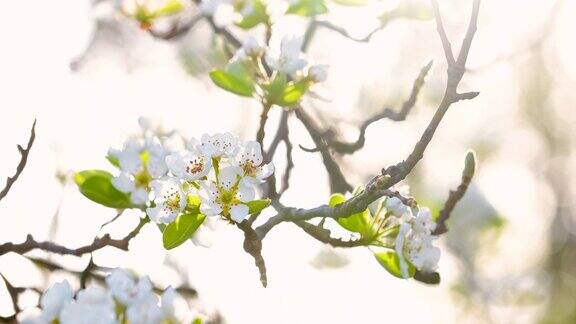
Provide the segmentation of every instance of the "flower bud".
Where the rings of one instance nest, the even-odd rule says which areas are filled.
[[[250,38],[247,38],[243,45],[243,48],[246,55],[250,57],[260,57],[264,52],[264,47],[259,43],[257,39],[253,37],[248,37]]]
[[[314,65],[309,68],[308,72],[308,76],[312,81],[317,82],[322,82],[326,80],[327,79],[328,69],[329,66],[324,64],[317,64],[319,65]]]

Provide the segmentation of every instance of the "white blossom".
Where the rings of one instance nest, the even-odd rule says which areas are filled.
[[[255,194],[253,189],[240,182],[240,175],[242,171],[238,167],[232,166],[228,166],[221,169],[217,180],[213,179],[209,181],[205,181],[201,182],[201,189],[200,194],[202,201],[199,211],[208,216],[212,216],[221,215],[238,223],[245,219],[248,214],[248,207],[245,203],[253,200]]]
[[[253,36],[249,36],[243,43],[242,48],[240,48],[234,56],[231,61],[244,60],[248,58],[255,57],[259,57],[263,55],[265,51],[266,47],[259,41]]]
[[[412,219],[412,226],[413,230],[420,233],[424,233],[429,235],[433,232],[436,227],[436,223],[432,219],[431,213],[429,209],[424,207],[419,210],[417,215]]]
[[[154,324],[161,323],[164,318],[162,310],[158,304],[158,297],[151,292],[134,300],[134,302],[129,305],[126,311],[126,315],[129,323],[150,324]]]
[[[73,297],[73,292],[71,287],[67,280],[60,282],[56,283],[46,290],[40,299],[40,305],[42,309],[43,313],[43,317],[51,320],[58,317],[64,306],[68,303],[72,301]]]
[[[400,217],[407,214],[411,214],[411,210],[409,206],[404,205],[400,199],[396,197],[388,197],[385,203],[386,209],[390,212],[395,216]],[[403,186],[396,189],[403,197],[409,195],[409,186]]]
[[[279,50],[270,50],[266,52],[265,61],[274,70],[286,73],[293,76],[303,69],[307,65],[307,61],[304,59],[301,51],[303,39],[301,37],[285,36],[281,41]]]
[[[135,282],[135,277],[123,269],[115,269],[110,275],[106,277],[106,283],[114,297],[121,303],[125,305],[129,305],[138,300],[152,293],[152,286],[148,277],[143,277],[137,282]]]
[[[218,133],[211,136],[207,134],[202,135],[200,146],[201,150],[211,157],[214,158],[226,158],[231,157],[235,154],[238,147],[238,139],[230,133]],[[193,147],[199,144],[193,140],[188,145]]]
[[[317,82],[323,82],[327,79],[329,66],[324,64],[318,64],[311,66],[308,70],[308,75],[312,81]]]
[[[274,165],[270,163],[262,165],[263,159],[261,145],[255,141],[248,141],[243,143],[239,146],[239,150],[237,154],[234,158],[234,165],[238,166],[241,171],[242,183],[249,186],[253,186],[261,183],[274,172]]]
[[[153,190],[155,206],[153,207],[147,208],[146,212],[150,219],[157,223],[168,224],[175,220],[178,215],[183,211],[187,203],[187,197],[181,184],[178,179],[165,177],[161,179],[152,181],[151,185]]]
[[[441,253],[439,248],[433,246],[433,237],[425,233],[421,233],[413,231],[406,242],[406,254],[411,263],[419,270],[423,272],[434,272],[437,268]]]
[[[173,154],[166,157],[166,162],[171,173],[182,180],[191,181],[195,181],[206,176],[210,172],[212,165],[212,161],[209,154],[208,154],[196,147],[188,151],[183,153],[182,152]]]
[[[440,249],[434,246],[433,243],[435,237],[431,235],[437,225],[432,219],[429,208],[421,208],[418,212],[416,216],[412,216],[413,213],[405,214],[399,219],[400,225],[399,232],[395,241],[395,248],[400,260],[400,265],[403,277],[408,278],[408,261],[418,270],[424,272],[432,272],[436,270],[440,256]]]
[[[120,170],[120,174],[112,179],[112,184],[120,191],[129,194],[132,202],[137,205],[145,205],[148,201],[149,184],[154,179],[164,176],[168,170],[165,159],[167,152],[159,140],[159,139],[153,136],[147,136],[144,140],[133,138],[128,139],[121,150],[110,148],[108,155],[118,160]]]
[[[115,305],[112,297],[110,293],[101,287],[93,286],[83,290],[79,291],[76,300],[65,305],[62,311],[59,319],[61,324],[74,324],[80,322],[84,324],[111,324],[116,323]]]

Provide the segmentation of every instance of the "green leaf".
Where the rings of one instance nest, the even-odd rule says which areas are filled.
[[[194,234],[194,233],[203,222],[205,220],[205,216],[202,214],[183,214],[178,216],[175,221],[167,225],[163,232],[163,244],[164,248],[168,250],[176,247],[182,244]]]
[[[364,212],[357,213],[345,218],[341,218],[337,219],[338,224],[349,231],[359,233],[363,237],[370,237],[375,235],[372,228],[372,220],[370,212],[367,208]],[[331,195],[329,202],[329,207],[334,207],[339,204],[344,202],[346,200],[344,195],[338,193]]]
[[[253,214],[261,212],[262,210],[266,208],[271,204],[271,200],[269,199],[262,199],[260,200],[254,200],[247,203],[246,204],[249,208],[249,214]]]
[[[300,101],[302,97],[308,90],[310,86],[310,82],[306,80],[302,80],[295,83],[290,84],[284,89],[280,98],[276,103],[281,106],[285,107],[292,106],[296,104]]]
[[[155,12],[154,15],[156,17],[173,15],[178,13],[184,9],[184,6],[181,0],[171,0],[167,2],[166,3],[166,4]]]
[[[236,76],[230,73],[219,70],[214,70],[210,73],[210,77],[215,84],[223,89],[238,95],[247,97],[251,97],[254,91],[254,84]]]
[[[375,257],[382,266],[391,274],[396,277],[404,279],[402,273],[400,265],[400,261],[398,256],[395,252],[391,251],[386,251],[373,254]],[[409,277],[413,277],[415,273],[415,267],[408,262],[407,261],[408,267],[408,273]]]
[[[118,168],[120,168],[120,164],[118,158],[115,157],[110,155],[107,155],[106,158],[112,165]]]
[[[278,99],[284,91],[287,85],[288,79],[285,73],[279,72],[270,83],[260,85],[265,92],[266,101],[270,103],[276,103]]]
[[[86,170],[78,172],[74,175],[74,179],[76,184],[80,187],[87,179],[94,177],[101,177],[109,179],[112,179],[113,175],[108,172],[103,170],[94,169],[92,170]]]
[[[114,187],[112,183],[112,175],[106,171],[98,170],[87,170],[77,173],[75,176],[75,181],[79,188],[79,191],[87,198],[95,202],[108,207],[120,209],[133,207],[129,195],[121,192]]]
[[[263,1],[259,0],[255,0],[249,1],[243,7],[238,10],[241,14],[243,12],[243,8],[247,6],[251,6],[248,14],[242,16],[242,19],[236,23],[237,26],[244,29],[250,29],[260,24],[267,24],[270,22],[270,18],[267,13],[266,6]]]
[[[290,5],[286,12],[288,14],[294,14],[302,16],[309,17],[325,13],[329,10],[323,0],[300,0]]]

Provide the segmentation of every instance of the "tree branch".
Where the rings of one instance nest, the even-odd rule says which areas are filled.
[[[456,190],[451,190],[442,210],[441,210],[436,222],[437,223],[436,228],[432,234],[435,235],[440,235],[445,233],[448,231],[446,223],[450,216],[457,203],[459,202],[466,192],[472,179],[475,172],[476,165],[474,153],[469,151],[465,160],[465,166],[463,171],[460,185],[458,186]]]
[[[80,256],[90,253],[108,246],[127,251],[130,240],[134,238],[145,224],[149,222],[149,218],[141,218],[138,226],[125,237],[121,239],[112,239],[108,233],[99,238],[95,238],[91,244],[73,249],[48,241],[39,242],[34,239],[32,235],[28,235],[26,241],[20,244],[6,243],[0,245],[0,256],[10,252],[14,252],[20,254],[24,254],[32,250],[38,249],[58,254]]]
[[[382,175],[377,176],[370,181],[363,192],[332,208],[324,205],[310,209],[305,209],[288,207],[279,209],[278,214],[269,219],[255,230],[261,239],[275,226],[284,221],[297,222],[304,221],[318,217],[323,217],[336,219],[349,216],[362,211],[366,209],[370,203],[389,193],[388,189],[402,180],[407,176],[421,159],[436,130],[448,109],[452,104],[460,100],[457,91],[458,85],[464,73],[467,56],[476,28],[476,24],[478,16],[480,0],[474,0],[471,19],[459,57],[457,61],[453,59],[453,55],[445,34],[442,25],[436,1],[432,0],[433,5],[436,9],[438,28],[448,62],[447,85],[444,96],[435,114],[407,159],[382,171]],[[321,140],[314,142],[326,153],[326,149],[321,147]],[[302,115],[303,111],[300,107],[296,112],[297,116]],[[310,133],[319,137],[311,127]]]
[[[260,274],[260,280],[264,288],[267,286],[267,279],[265,262],[261,254],[262,244],[261,239],[251,226],[249,222],[245,220],[245,221],[236,224],[240,230],[241,229],[244,232],[245,236],[243,247],[245,251],[253,257]]]
[[[0,193],[0,200],[2,200],[7,194],[20,175],[23,171],[28,159],[29,154],[35,139],[35,131],[36,119],[32,126],[28,143],[25,149],[21,146],[17,145],[18,150],[21,156],[21,158],[16,170],[16,173],[11,177],[7,177],[6,184],[4,188]]]
[[[404,121],[416,103],[418,95],[424,83],[426,77],[432,66],[433,61],[430,61],[427,65],[422,68],[418,76],[415,80],[409,97],[402,105],[402,108],[397,112],[390,108],[385,108],[379,113],[373,116],[362,123],[360,127],[360,132],[358,138],[355,142],[342,142],[335,139],[331,136],[326,136],[328,145],[335,151],[342,154],[351,154],[361,149],[365,144],[365,136],[367,128],[373,123],[385,118],[395,121]],[[332,131],[326,131],[325,135],[334,134]]]
[[[300,120],[307,130],[319,151],[322,157],[324,165],[328,173],[329,178],[330,190],[333,193],[338,192],[343,193],[348,192],[353,190],[353,188],[346,180],[339,166],[334,159],[328,149],[323,139],[322,135],[319,131],[319,127],[315,124],[311,117],[307,114],[301,106],[300,106],[295,109],[295,116]]]
[[[342,239],[336,238],[331,237],[331,234],[329,230],[319,225],[314,225],[303,221],[301,222],[296,222],[294,223],[305,231],[305,232],[319,241],[330,245],[334,247],[340,247],[349,248],[354,247],[363,246],[370,243],[363,239],[353,239],[346,241]]]

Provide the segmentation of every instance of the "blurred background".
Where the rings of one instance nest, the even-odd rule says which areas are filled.
[[[278,226],[265,238],[263,252],[268,268],[269,288],[261,288],[253,261],[242,249],[243,233],[223,223],[212,233],[210,249],[188,243],[167,253],[162,247],[160,231],[150,225],[132,242],[129,254],[110,248],[94,253],[94,262],[102,266],[131,268],[164,285],[188,282],[199,291],[201,308],[220,312],[228,323],[381,323],[390,321],[448,323],[576,323],[576,136],[576,42],[576,2],[568,0],[485,0],[482,4],[477,33],[468,59],[468,70],[459,88],[463,91],[481,91],[480,97],[452,105],[418,168],[406,181],[418,201],[437,209],[458,184],[467,149],[475,150],[480,163],[472,186],[452,216],[448,234],[440,239],[442,284],[435,286],[395,279],[383,270],[367,249],[333,249],[323,246],[289,223]],[[240,98],[213,86],[206,72],[225,63],[220,40],[203,20],[184,36],[170,42],[155,38],[132,22],[115,14],[110,3],[85,0],[38,1],[5,1],[0,12],[0,111],[0,178],[12,175],[20,157],[14,145],[26,143],[33,120],[37,119],[37,138],[24,173],[0,205],[0,242],[22,242],[28,233],[69,246],[88,244],[99,232],[100,225],[115,216],[115,212],[84,199],[62,176],[79,169],[112,169],[104,157],[108,147],[139,131],[138,118],[144,116],[168,129],[177,129],[188,136],[227,131],[249,140],[255,136],[260,108],[255,100]],[[425,13],[408,19],[393,19],[367,42],[355,42],[329,30],[319,28],[307,55],[315,62],[330,64],[330,75],[320,92],[328,101],[308,99],[303,105],[324,126],[338,127],[340,138],[355,140],[359,124],[384,106],[399,108],[421,67],[433,58],[434,65],[416,105],[405,122],[379,121],[368,129],[366,146],[354,156],[337,157],[349,182],[362,185],[383,168],[406,157],[433,114],[445,87],[445,60],[431,15]],[[283,204],[309,208],[326,202],[330,194],[320,154],[304,152],[296,146],[314,147],[302,124],[292,117],[290,121],[295,167]],[[344,7],[330,2],[330,14],[325,18],[360,38],[379,25],[379,16],[401,2],[381,0],[362,7]],[[15,284],[41,286],[67,276],[61,272],[48,276],[15,254],[0,256],[0,271]],[[441,8],[449,38],[457,49],[468,24],[471,1],[443,0]],[[288,32],[303,33],[308,22],[303,17],[283,17],[274,28],[273,40]],[[119,237],[138,222],[138,212],[128,212],[103,231]],[[51,260],[81,271],[89,258],[49,256]],[[4,285],[0,282],[0,316],[13,312]],[[271,110],[269,132],[278,124],[280,109]],[[21,301],[23,307],[37,303],[32,293]],[[275,162],[280,170],[284,164],[282,146]],[[428,1],[413,1],[424,10],[430,10]]]

